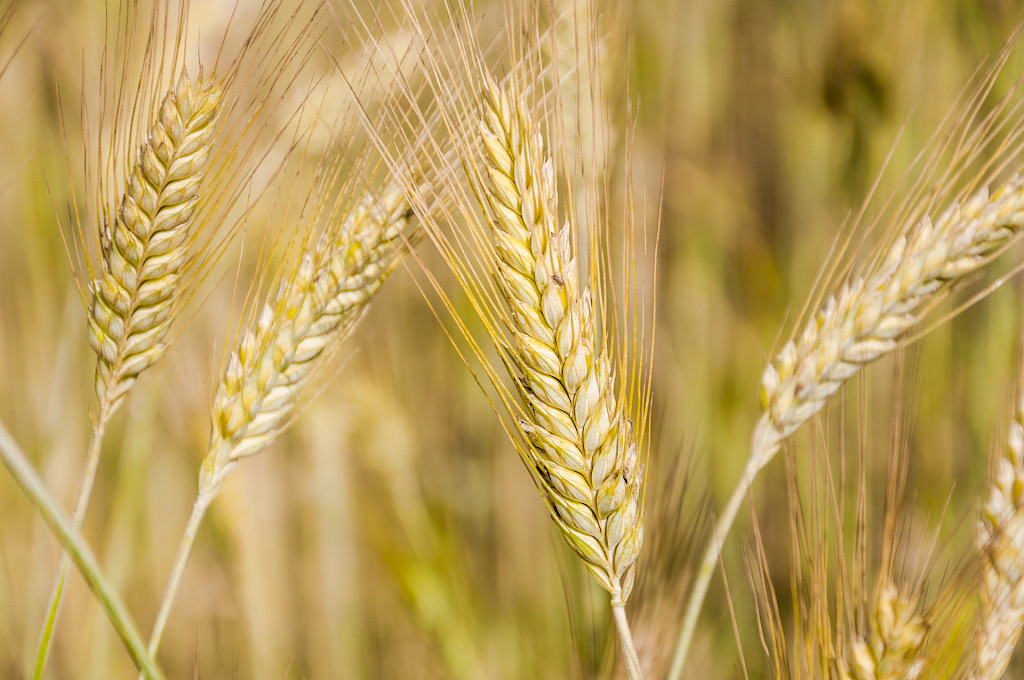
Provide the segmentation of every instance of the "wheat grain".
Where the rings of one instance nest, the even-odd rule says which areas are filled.
[[[113,223],[101,224],[101,276],[93,282],[89,312],[90,342],[98,357],[95,384],[102,411],[115,412],[138,375],[161,357],[166,348],[165,337],[172,320],[179,289],[180,272],[186,259],[190,225],[213,140],[220,90],[214,82],[192,81],[184,71],[173,89],[165,97],[144,142],[140,146]]]
[[[1018,397],[1016,420],[1010,427],[1009,442],[1004,455],[1000,459],[978,527],[979,548],[985,559],[981,595],[981,618],[976,631],[976,680],[997,680],[1003,676],[1024,626],[1024,575],[1021,571],[1024,560],[1024,391]]]
[[[866,637],[853,639],[848,661],[839,660],[839,677],[843,680],[917,680],[924,666],[924,659],[921,652],[928,630],[927,621],[917,612],[916,600],[899,592],[893,583],[887,582],[876,595],[869,624],[870,629]]]
[[[239,459],[256,454],[270,444],[279,433],[281,424],[296,404],[320,356],[351,329],[380,285],[398,262],[402,235],[413,216],[400,188],[391,184],[379,197],[366,194],[337,231],[326,231],[312,251],[305,254],[293,275],[281,283],[273,303],[265,305],[254,329],[246,333],[237,350],[231,356],[213,401],[211,438],[208,453],[203,463],[200,484],[201,494],[214,496],[229,471]]]
[[[486,197],[495,218],[493,223],[500,283],[511,312],[513,346],[505,347],[505,361],[514,374],[530,420],[520,420],[520,427],[530,443],[529,452],[552,516],[567,540],[602,586],[611,593],[613,605],[623,604],[630,594],[643,535],[637,450],[629,423],[618,403],[610,362],[597,333],[591,289],[580,286],[569,226],[556,227],[557,201],[552,162],[544,156],[543,141],[526,109],[490,79],[484,91],[485,108],[481,128],[490,182]]]

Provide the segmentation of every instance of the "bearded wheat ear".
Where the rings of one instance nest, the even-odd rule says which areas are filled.
[[[846,661],[840,661],[838,674],[841,680],[916,680],[920,677],[925,660],[921,652],[928,630],[926,619],[917,612],[916,601],[899,592],[894,584],[887,582],[876,596],[871,613],[868,636],[852,640],[850,658]]]
[[[1024,391],[1018,395],[1015,423],[1010,426],[1008,446],[999,461],[978,528],[979,549],[985,559],[981,592],[981,613],[975,636],[976,661],[974,680],[997,680],[1003,676],[1024,627],[1024,575],[1020,569],[1024,557]]]
[[[232,354],[213,401],[211,439],[200,477],[200,495],[214,497],[229,472],[239,460],[262,451],[279,435],[283,422],[298,401],[320,357],[350,331],[381,284],[399,261],[402,237],[413,216],[398,185],[390,185],[379,198],[366,194],[335,234],[325,233],[313,250],[304,256],[294,276],[282,283],[272,304],[265,305],[255,328],[246,333],[237,351]]]
[[[166,349],[165,338],[177,307],[181,271],[187,258],[191,222],[212,146],[221,91],[216,83],[190,79],[183,71],[176,85],[166,95],[140,147],[112,223],[104,220],[100,227],[100,277],[92,282],[88,310],[90,343],[97,355],[95,387],[99,405],[72,516],[73,527],[78,530],[82,525],[95,478],[106,423],[121,404],[139,374],[159,359]],[[64,551],[59,564],[37,652],[34,677],[42,677],[71,558]]]
[[[529,445],[525,451],[551,515],[566,540],[609,594],[625,649],[631,678],[641,676],[623,608],[633,586],[637,559],[644,537],[637,447],[630,425],[619,404],[605,341],[598,337],[591,289],[580,285],[570,226],[556,227],[557,200],[553,164],[544,151],[543,140],[525,107],[488,77],[483,94],[484,109],[480,126],[489,183],[484,192],[491,211],[498,283],[509,308],[511,346],[504,347],[504,359],[514,378],[525,408],[518,425]]]
[[[177,84],[166,96],[138,154],[113,224],[103,223],[100,232],[102,275],[93,282],[89,310],[90,342],[98,357],[95,386],[102,412],[112,413],[119,407],[139,374],[158,360],[166,350],[165,337],[171,323],[180,288],[179,281],[190,238],[190,226],[213,141],[220,91],[216,83],[192,80],[183,72]]]
[[[823,408],[828,398],[863,366],[896,349],[904,337],[917,326],[952,283],[978,270],[1024,229],[1024,177],[1015,176],[991,193],[985,186],[961,203],[956,201],[934,221],[926,215],[882,253],[871,273],[848,281],[811,320],[797,339],[789,341],[763,374],[761,389],[762,414],[754,431],[750,456],[740,481],[717,522],[688,605],[670,679],[678,680],[706,591],[725,538],[756,475],[778,452],[784,440]]]
[[[264,307],[254,328],[246,332],[236,351],[232,353],[213,400],[210,444],[199,474],[199,492],[177,555],[149,644],[149,655],[155,655],[201,520],[228,475],[238,462],[265,449],[280,433],[327,354],[352,330],[374,294],[400,260],[404,235],[414,216],[400,188],[392,183],[377,197],[366,193],[340,226],[325,232],[312,250],[304,254],[292,275],[281,282],[272,302]]]

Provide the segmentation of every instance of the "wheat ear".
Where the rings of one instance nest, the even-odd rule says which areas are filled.
[[[1024,627],[1024,574],[1021,566],[1024,561],[1024,391],[1018,397],[1015,422],[1010,427],[1009,442],[1004,455],[1000,459],[978,527],[979,547],[985,560],[981,593],[981,618],[976,631],[976,667],[975,680],[997,680],[1003,676]]]
[[[215,83],[192,79],[183,71],[177,83],[166,95],[129,171],[123,196],[111,224],[106,218],[100,225],[100,277],[92,282],[88,311],[90,344],[97,354],[95,386],[99,404],[72,517],[75,530],[82,526],[97,469],[106,423],[121,404],[137,376],[164,354],[166,335],[176,306],[181,270],[186,260],[190,226],[213,140],[221,89]],[[38,647],[33,677],[40,678],[44,669],[70,562],[66,551],[60,561]]]
[[[246,332],[236,352],[232,353],[213,400],[211,436],[208,451],[201,465],[198,495],[177,555],[149,645],[149,654],[154,657],[200,522],[230,471],[242,459],[264,450],[279,434],[324,357],[350,331],[381,284],[398,263],[402,249],[402,236],[412,219],[412,213],[401,189],[392,183],[377,197],[366,193],[339,228],[326,231],[311,250],[304,254],[292,275],[281,282],[272,303],[265,305],[254,328]]]
[[[526,410],[519,426],[528,441],[527,454],[553,518],[566,540],[610,595],[618,624],[625,625],[624,606],[632,588],[643,532],[637,448],[627,419],[618,403],[614,379],[604,340],[598,340],[592,291],[580,284],[572,244],[573,234],[568,224],[559,229],[556,223],[557,200],[553,164],[544,154],[543,139],[523,105],[488,77],[483,95],[484,110],[480,127],[490,181],[484,192],[491,211],[499,284],[510,309],[511,346],[504,348],[503,357],[514,377]]]
[[[871,272],[846,283],[807,324],[798,339],[789,341],[763,374],[761,388],[762,415],[753,434],[751,454],[740,481],[717,522],[689,602],[670,680],[679,680],[682,665],[708,585],[724,541],[742,501],[760,470],[777,454],[785,438],[822,409],[827,399],[863,366],[896,349],[903,338],[924,318],[950,284],[976,271],[1024,228],[1024,177],[1014,176],[992,193],[984,186],[961,203],[957,201],[934,221],[925,215],[882,252]]]
[[[843,680],[915,680],[920,677],[925,660],[921,652],[928,629],[927,621],[918,613],[915,599],[906,596],[898,591],[894,584],[887,582],[876,596],[871,614],[868,634],[865,638],[858,637],[852,641],[849,661],[839,661],[839,677]]]
[[[128,178],[125,192],[112,225],[105,222],[100,229],[102,274],[93,284],[89,310],[90,342],[98,357],[95,386],[99,401],[111,411],[116,410],[139,374],[160,358],[166,349],[165,336],[169,328],[180,288],[179,281],[190,238],[189,226],[199,198],[199,190],[212,146],[220,92],[216,83],[191,80],[185,72],[164,99]]]

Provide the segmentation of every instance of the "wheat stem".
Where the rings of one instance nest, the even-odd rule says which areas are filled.
[[[720,515],[716,519],[712,534],[696,575],[694,585],[687,603],[679,639],[676,646],[668,678],[678,680],[682,677],[683,668],[689,646],[692,641],[703,603],[727,536],[743,501],[749,491],[760,468],[756,467],[753,461],[748,461],[738,483]]]
[[[164,630],[183,575],[186,564],[191,551],[202,520],[214,496],[209,494],[200,493],[195,501],[192,512],[180,542],[160,607],[149,642],[147,650],[150,657],[156,658],[162,636]]]
[[[635,647],[625,610],[625,604],[617,604],[612,607],[615,622],[628,674],[629,680],[642,680],[643,676],[638,656]]]
[[[85,466],[79,486],[78,496],[72,517],[72,525],[77,531],[81,528],[97,470],[103,440],[110,414],[109,404],[103,404],[98,415],[87,452]],[[49,647],[59,614],[62,596],[71,561],[67,551],[63,550],[60,558],[57,577],[53,585],[42,632],[39,640],[33,674],[34,680],[41,680],[48,657]]]
[[[124,604],[104,578],[95,558],[81,534],[54,501],[23,452],[4,427],[0,423],[0,457],[11,474],[39,512],[81,573],[129,654],[146,679],[162,680],[163,676],[147,652],[141,637],[138,633]]]
[[[339,226],[327,230],[311,250],[303,254],[294,272],[279,285],[272,304],[266,304],[253,329],[247,331],[228,362],[214,398],[210,443],[200,469],[198,495],[175,559],[149,646],[155,654],[201,521],[232,469],[244,458],[258,454],[276,439],[326,356],[343,340],[356,324],[375,293],[400,260],[403,233],[413,216],[399,186],[389,183],[379,198],[367,191]]]

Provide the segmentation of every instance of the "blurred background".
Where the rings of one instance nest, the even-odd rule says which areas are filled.
[[[650,232],[658,231],[652,419],[648,461],[647,538],[629,611],[641,657],[655,679],[665,674],[688,584],[709,524],[738,479],[757,417],[760,375],[774,348],[791,333],[834,242],[882,173],[876,195],[888,196],[979,67],[996,54],[1021,16],[1010,0],[909,0],[900,3],[860,0],[649,0],[603,9],[610,49],[605,82],[618,148],[609,157],[611,176],[621,178],[627,137]],[[398,268],[335,363],[337,371],[270,450],[238,466],[201,529],[159,658],[170,678],[618,678],[606,598],[561,540],[498,421],[429,309],[410,272]],[[972,584],[975,518],[994,452],[1001,453],[1017,380],[1021,323],[1019,285],[1014,278],[986,299],[850,383],[822,417],[795,436],[787,463],[780,457],[761,476],[724,552],[728,586],[713,584],[688,663],[696,677],[781,676],[763,647],[752,574],[767,573],[784,625],[791,626],[807,556],[793,543],[792,487],[812,517],[823,460],[841,470],[865,460],[865,580],[869,587],[890,545],[897,580],[942,610],[951,584]],[[7,4],[0,47],[0,373],[0,419],[30,455],[55,497],[71,507],[89,437],[94,360],[72,263],[77,261],[72,199],[90,201],[82,172],[82,111],[100,109],[93,75],[104,45],[105,9],[102,1],[20,0]],[[209,437],[209,404],[230,319],[238,320],[235,274],[254,270],[260,250],[234,242],[188,305],[168,356],[144,374],[111,425],[84,533],[143,630],[148,632],[195,494],[198,466]],[[0,474],[0,677],[23,678],[34,654],[60,547],[7,473]],[[71,578],[47,678],[133,677],[131,663],[78,575]],[[232,7],[224,3],[193,0],[198,55],[214,50]],[[314,51],[313,68],[325,73],[346,56],[346,45],[328,31]],[[1024,74],[1024,49],[1017,49],[984,107]],[[836,497],[856,498],[858,475],[836,473]],[[894,459],[906,465],[898,510],[890,502]],[[1013,248],[992,267],[997,276],[1010,270],[1020,254]],[[438,262],[426,240],[416,250],[429,266]],[[973,606],[967,597],[948,617],[969,617]],[[857,521],[851,521],[828,530],[852,538]],[[448,290],[457,291],[443,267],[431,268]],[[888,507],[901,528],[883,532]],[[296,171],[295,187],[313,170]]]

